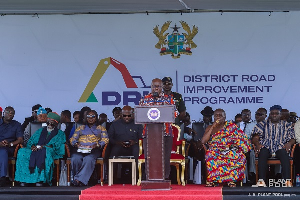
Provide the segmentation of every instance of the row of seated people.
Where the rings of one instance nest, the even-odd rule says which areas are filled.
[[[254,151],[251,151],[247,158],[248,179],[256,180],[258,186],[266,186],[267,180],[266,178],[267,174],[265,173],[269,163],[281,164],[281,166],[277,165],[273,168],[270,181],[278,178],[282,178],[285,180],[292,180],[287,184],[290,185],[295,179],[295,174],[299,173],[299,159],[297,158],[299,155],[299,144],[293,145],[297,142],[299,143],[299,129],[296,128],[300,125],[300,121],[297,122],[297,118],[296,113],[290,112],[286,109],[282,109],[280,105],[275,105],[270,108],[270,112],[268,117],[266,108],[259,108],[255,113],[255,120],[251,120],[251,112],[248,108],[241,111],[241,121],[237,122],[236,123],[252,141]],[[256,172],[260,171],[260,173]]]
[[[16,163],[17,169],[15,179],[21,182],[33,182],[37,183],[46,182],[51,185],[52,174],[53,170],[53,161],[62,157],[65,153],[64,145],[66,140],[64,132],[56,128],[60,117],[58,114],[51,112],[48,114],[47,125],[44,129],[39,129],[28,141],[29,144],[27,149],[26,147],[19,149],[18,154],[18,158]],[[20,123],[14,120],[15,111],[13,107],[7,106],[3,112],[3,116],[0,120],[0,125],[1,139],[0,150],[1,156],[0,160],[1,164],[1,178],[0,185],[3,186],[6,184],[6,178],[8,167],[8,158],[12,156],[16,149],[23,144],[23,131]]]
[[[29,128],[30,132],[35,132],[26,143],[26,146],[18,151],[16,175],[15,180],[21,182],[21,186],[25,186],[29,183],[36,183],[36,185],[41,185],[44,183],[51,185],[51,180],[53,172],[53,159],[61,158],[64,154],[64,145],[66,134],[58,129],[59,115],[52,113],[48,113],[47,117],[43,117],[46,121],[41,120],[41,117],[37,117],[40,119],[40,123],[30,123]],[[76,129],[74,132],[70,131],[70,140],[69,147],[71,147],[71,161],[73,180],[73,185],[87,185],[94,168],[96,158],[100,156],[101,150],[108,140],[105,128],[102,126],[97,126],[97,112],[92,110],[87,110],[85,114],[85,121],[86,125],[80,126],[74,125],[72,129]],[[134,156],[137,162],[139,151],[138,142],[141,138],[143,129],[142,125],[138,125],[134,124],[132,110],[130,106],[125,106],[122,111],[122,120],[117,120],[109,127],[109,135],[111,147],[110,152],[110,157],[119,156]],[[46,114],[46,112],[41,106],[38,112],[38,116]],[[39,154],[44,151],[44,153],[50,151],[43,158]],[[30,167],[31,163],[38,163],[38,166]],[[46,132],[50,135],[44,139]],[[88,152],[82,152],[86,150],[91,150]],[[45,168],[43,162],[47,163]],[[56,119],[51,119],[54,115]],[[78,148],[83,151],[78,152]],[[31,156],[37,153],[37,156]],[[39,128],[44,125],[44,128]],[[41,133],[44,133],[43,138]],[[44,141],[42,144],[40,140]],[[40,177],[46,177],[44,179]],[[22,163],[27,163],[23,165]]]
[[[38,186],[47,185],[52,185],[52,180],[54,165],[54,160],[56,160],[64,157],[66,144],[66,133],[57,128],[60,121],[60,117],[57,113],[49,112],[47,115],[47,111],[41,107],[38,111],[38,116],[43,116],[44,120],[41,120],[40,123],[36,124],[40,128],[34,132],[24,146],[23,141],[23,135],[20,123],[12,119],[14,118],[15,110],[11,107],[6,107],[4,111],[4,115],[1,119],[0,126],[1,137],[0,152],[1,156],[0,160],[1,164],[1,186],[5,186],[8,167],[8,158],[13,155],[16,147],[23,146],[17,151],[16,168],[14,180],[21,182],[21,186],[25,186],[34,183]],[[73,147],[79,148],[84,145],[86,148],[93,149],[90,154],[86,154],[87,158],[81,158],[73,152],[72,165],[74,177],[76,177],[74,184],[75,185],[87,183],[85,179],[89,180],[89,174],[94,171],[87,167],[91,165],[89,159],[92,157],[98,157],[100,151],[108,142],[108,138],[106,130],[102,126],[98,126],[97,121],[97,115],[96,111],[89,110],[86,114],[87,120],[85,125],[79,127],[74,133],[72,143]],[[77,181],[82,177],[82,181]]]
[[[267,110],[263,108],[259,108],[255,113],[256,121],[251,121],[251,110],[245,109],[241,112],[242,120],[241,122],[235,124],[234,126],[238,128],[236,133],[242,132],[247,138],[251,140],[253,147],[251,151],[245,152],[247,162],[246,169],[247,169],[245,175],[251,174],[256,180],[257,186],[266,186],[267,176],[266,178],[267,165],[270,163],[282,164],[282,171],[281,175],[284,180],[288,180],[287,185],[292,186],[291,180],[295,179],[293,172],[299,173],[299,144],[294,145],[296,141],[299,142],[299,128],[296,128],[300,125],[299,121],[292,123],[282,119],[281,116],[282,107],[278,105],[275,105],[270,108],[270,114],[267,120],[264,119],[267,117]],[[184,137],[192,144],[195,144],[195,140],[199,142],[198,146],[202,146],[204,144],[208,144],[207,149],[213,149],[213,145],[211,143],[215,135],[219,135],[223,131],[224,124],[220,125],[218,132],[214,133],[217,130],[209,130],[216,122],[216,117],[213,123],[211,116],[214,114],[213,109],[208,106],[202,111],[204,122],[202,123],[193,123],[193,128],[186,128]],[[235,186],[235,182],[239,180],[222,180],[223,174],[211,179],[207,178],[208,182],[208,187],[222,182],[227,182],[231,186]],[[225,144],[225,149],[219,148],[222,152],[214,151],[214,155],[223,156],[233,152],[226,148],[235,149],[233,144]],[[216,163],[211,163],[219,174],[221,168],[228,170],[228,163],[225,159],[220,169]],[[197,140],[196,134],[193,134],[194,128],[201,133],[206,129],[204,136],[204,139]],[[209,174],[215,170],[209,168],[208,156],[210,151],[206,151],[206,168]],[[188,155],[195,157],[199,156],[200,152],[193,156],[194,151],[190,152]],[[205,136],[210,131],[213,133],[208,140]],[[228,139],[220,137],[222,143]],[[185,123],[189,124],[189,118],[187,118]],[[216,158],[212,158],[212,162],[216,162]],[[234,169],[234,173],[238,173],[238,171]],[[236,156],[236,152],[232,154]],[[207,128],[203,129],[205,125]],[[278,172],[280,170],[274,170]],[[201,138],[203,134],[199,137]]]
[[[97,143],[91,144],[89,136],[89,134],[83,134],[83,138],[80,138],[81,134],[86,131],[94,134],[93,130],[94,131],[99,132],[100,135],[105,135],[106,134],[106,130],[101,128],[101,127],[96,126],[97,113],[94,111],[88,110],[86,113],[86,119],[85,119],[88,126],[84,126],[79,129],[77,129],[71,138],[71,145],[76,147],[85,146],[89,146],[88,148],[94,149],[99,148],[103,147],[108,141],[107,134],[106,137],[102,136],[103,140],[102,142],[99,142],[99,138],[95,140],[97,141]],[[29,140],[31,145],[33,141],[37,142],[33,146],[32,144],[30,150],[32,151],[27,151],[26,155],[30,155],[30,157],[27,157],[28,162],[28,166],[31,164],[35,165],[39,165],[44,166],[43,162],[36,162],[35,160],[42,155],[31,156],[33,154],[30,152],[38,152],[39,150],[44,149],[53,148],[53,144],[45,145],[47,144],[41,144],[43,145],[37,144],[39,143],[51,142],[46,140],[48,137],[46,133],[41,130],[40,129],[39,137],[37,133],[37,137],[33,137]],[[86,173],[91,173],[92,169],[94,168],[94,164],[89,166],[93,168],[86,168],[86,169],[81,171],[80,173],[80,170],[76,170],[75,171],[76,167],[73,167],[74,182],[72,183],[75,185],[79,185],[81,184],[86,185],[88,180],[90,176],[85,176],[88,174]],[[133,147],[131,146],[137,145],[137,140],[124,139],[122,143],[121,140],[116,141],[114,146],[118,145],[123,147],[124,148]],[[72,165],[74,165],[75,160],[80,161],[84,161],[86,156],[86,160],[90,157],[92,157],[91,161],[96,159],[94,158],[99,156],[99,151],[97,151],[97,156],[95,156],[92,154],[83,154],[79,152],[81,156],[73,156]],[[4,117],[3,120],[12,120],[13,116],[14,116],[14,112],[13,108],[9,107],[7,107],[4,113]],[[231,183],[228,185],[235,185],[231,182],[235,182],[239,179],[234,179],[231,181],[221,180],[220,176],[215,179],[209,179],[209,175],[207,180],[214,180],[209,182],[208,186],[209,185],[211,185],[210,182],[227,182]],[[202,141],[202,143],[206,143],[210,144],[209,147],[210,149],[214,145],[209,143],[211,142],[213,138],[209,138],[206,142],[207,134],[204,134]],[[46,116],[48,117],[47,122],[47,129],[49,126],[49,130],[51,130],[51,125],[53,130],[53,126],[55,127],[54,121],[52,124],[51,121],[51,117]],[[124,116],[125,121],[131,117],[132,111],[131,109],[128,109],[127,115],[123,113],[123,118]],[[4,146],[8,146],[12,145],[12,147],[21,142],[18,138],[17,140],[12,142],[13,143],[1,144]],[[25,179],[19,179],[18,176],[18,169],[20,169],[24,166],[18,168],[18,159],[17,160],[16,180],[18,180],[26,183]],[[43,171],[43,167],[39,168],[37,167],[33,170],[37,170],[37,174],[34,176],[38,176],[42,173],[46,173],[44,172]],[[43,180],[37,179],[34,181],[30,181],[33,182],[39,183],[40,182],[52,184],[46,181],[48,180],[46,179]],[[218,125],[220,121],[218,121],[218,122],[215,126],[223,129],[221,129],[216,132],[223,130],[224,124],[220,125]],[[209,168],[209,162],[207,162],[208,175],[210,174],[209,173],[213,171],[213,170]],[[239,167],[235,165],[235,170],[231,171],[231,173],[237,173]],[[211,151],[207,151],[206,154],[206,161],[208,161],[209,159],[209,152]],[[282,108],[275,107],[278,109],[273,109],[270,111],[274,110],[279,111],[279,116],[280,114],[280,109]],[[246,150],[248,147],[247,141],[244,141]],[[219,161],[214,158],[210,160],[213,162],[217,162]],[[33,174],[29,167],[28,168],[31,176]],[[77,166],[85,165],[85,164],[81,162]],[[217,122],[216,120],[219,116],[215,116],[215,122]],[[57,152],[58,157],[59,157],[63,156],[58,153]],[[222,115],[225,115],[225,112],[221,111]],[[214,126],[210,126],[213,127],[211,131],[214,132]],[[49,135],[50,136],[52,131],[48,131]],[[90,127],[96,127],[95,130],[94,130]],[[213,163],[214,166],[217,166],[217,163]],[[129,132],[130,131],[134,130],[129,128]],[[117,155],[120,155],[123,151],[120,154],[118,151]],[[129,145],[128,145],[127,141],[130,141]],[[232,147],[232,144],[229,144],[230,147]],[[72,155],[77,155],[78,152],[74,154]],[[54,120],[58,121],[57,119],[53,119],[52,121]],[[52,170],[50,168],[50,175]],[[244,170],[240,168],[241,172]],[[284,172],[286,174],[285,175],[290,173]],[[209,130],[211,129],[207,129],[207,133]],[[49,137],[49,138],[53,137],[52,139],[54,138],[53,136]],[[291,146],[289,146],[289,149],[291,149]],[[227,153],[232,151],[231,149]],[[243,156],[239,156],[240,159]],[[29,177],[30,180],[33,177]],[[56,135],[57,135],[59,131],[58,130]],[[112,138],[111,136],[112,140],[113,142],[113,136]],[[125,141],[127,142],[125,144],[124,141]],[[93,155],[91,156],[87,156],[88,155]],[[81,178],[81,177],[85,177],[86,178]],[[272,116],[270,119],[272,120]],[[140,136],[138,136],[139,140]],[[259,150],[261,149],[257,149],[255,150]],[[225,138],[220,137],[223,139]],[[25,150],[20,151],[21,152]],[[223,152],[220,153],[223,154]],[[224,168],[224,166],[221,167]],[[29,182],[28,179],[27,182]],[[21,137],[16,137],[19,138]],[[287,137],[290,138],[292,137]],[[294,138],[290,139],[291,140]]]
[[[232,137],[238,137],[233,140],[238,140],[238,144],[242,144],[241,140],[245,145],[244,150],[236,147],[237,145],[230,143],[224,145],[225,151],[218,152],[225,155],[228,153],[233,154],[242,161],[235,161],[240,164],[244,160],[242,155],[238,155],[238,152],[233,151],[237,149],[241,152],[249,157],[250,148],[248,143],[250,142],[249,138],[244,133],[238,126],[233,123],[225,121],[226,123],[219,125],[220,124],[214,125],[220,128],[220,130],[217,129],[217,132],[223,132],[228,133],[224,130],[225,124],[232,124],[233,127],[236,127],[236,131],[233,131],[233,133],[229,138],[232,143]],[[229,179],[224,181],[223,178],[224,174],[220,175],[214,179],[210,179],[214,181],[208,181],[208,186],[213,185],[209,182],[215,183],[213,182],[228,182],[229,186],[235,186],[235,182],[240,180],[240,178],[244,177],[244,170],[245,172],[244,165],[239,170],[237,165],[236,167],[234,161],[232,166],[229,166],[227,170],[232,174],[230,175],[240,173],[241,175],[234,179],[229,175],[225,175],[229,177]],[[288,123],[280,122],[286,124],[286,129],[280,133],[285,140],[280,142],[283,142],[284,150],[289,153],[291,151],[295,136],[293,130]],[[251,135],[259,136],[263,137],[259,142],[255,141],[255,137],[253,137],[252,141],[256,146],[260,146],[260,143],[265,144],[263,148],[261,147],[257,149],[256,154],[260,154],[260,149],[268,149],[266,143],[264,140],[267,134],[263,129],[259,123],[256,128],[257,128]],[[271,113],[270,118],[270,123],[275,124],[279,122],[281,107],[279,106],[274,106],[270,109]],[[210,169],[208,160],[210,151],[209,150],[211,148],[213,148],[213,144],[209,144],[214,137],[210,138],[206,141],[205,137],[201,139],[202,144],[207,143],[208,147],[208,151],[206,151],[206,167],[208,174],[213,171]],[[286,180],[292,178],[290,175],[289,160],[288,162],[281,160],[283,168],[283,176]],[[262,170],[259,166],[259,171],[261,171],[260,176],[259,175],[260,180],[265,180],[266,173],[264,172],[267,167],[264,167]],[[267,160],[269,154],[267,152],[264,158],[265,159],[261,159],[257,162],[260,162],[260,166],[266,166],[266,163],[263,162]],[[128,144],[121,142],[117,143],[117,145],[120,145],[119,148],[123,146],[125,149]],[[218,162],[218,158],[212,158],[210,162]],[[225,120],[225,112],[221,110],[223,117],[222,119]],[[127,151],[122,151],[117,153],[116,155],[122,155],[122,153]],[[277,153],[279,154],[274,156],[276,156],[280,159],[282,153]],[[208,127],[205,132],[209,132],[212,126]],[[201,143],[196,145],[196,147],[201,149]],[[263,186],[265,183],[258,183],[258,186]],[[221,160],[220,163],[225,164],[224,160]],[[215,167],[219,164],[213,163],[213,166]],[[221,141],[224,140],[229,140],[221,137]],[[278,152],[284,152],[277,147],[277,150],[281,150]],[[217,170],[216,174],[220,174],[218,173],[221,168]],[[219,116],[214,116],[215,120]],[[131,144],[137,144],[136,140],[135,142]],[[278,138],[278,140],[282,140],[282,138]],[[222,164],[222,168],[224,171],[224,167]],[[286,157],[285,153],[283,157],[287,158]],[[209,175],[206,179],[209,180]],[[126,118],[130,117],[125,115]],[[213,154],[217,154],[214,151]],[[204,136],[208,134],[206,133]],[[230,159],[234,160],[233,158]],[[217,111],[220,112],[220,110]],[[220,150],[220,148],[217,149]],[[259,157],[262,158],[262,156]]]
[[[87,109],[83,114],[82,120],[80,124],[85,124],[87,125],[82,125],[70,123],[70,122],[57,125],[49,121],[49,114],[47,115],[45,110],[41,106],[37,113],[37,116],[40,122],[34,123],[35,122],[30,123],[28,127],[29,133],[34,133],[26,143],[26,148],[20,149],[18,154],[16,176],[15,180],[21,182],[21,186],[25,186],[29,183],[38,183],[35,185],[40,185],[45,182],[51,185],[52,170],[51,169],[47,175],[47,180],[40,179],[40,175],[30,174],[29,178],[25,176],[29,173],[25,170],[29,167],[25,165],[21,166],[19,165],[25,160],[18,161],[22,159],[28,160],[28,156],[31,157],[31,152],[38,153],[43,149],[49,147],[55,150],[53,144],[45,145],[36,144],[36,138],[39,137],[38,132],[42,130],[44,131],[52,125],[61,129],[63,124],[64,124],[64,140],[59,141],[63,143],[66,142],[71,150],[71,161],[73,181],[74,186],[87,185],[93,171],[95,165],[95,161],[101,154],[102,149],[108,142],[108,136],[104,126],[98,126],[97,112],[93,110]],[[125,152],[117,147],[123,146],[122,147],[126,146],[125,151],[130,148],[129,155],[133,155],[131,149],[137,144],[140,137],[136,135],[142,133],[141,125],[136,127],[124,128],[119,127],[125,123],[119,123],[122,120],[115,120],[118,124],[112,123],[111,130],[117,129],[117,134],[121,131],[128,130],[131,135],[127,135],[129,144],[124,145],[120,143],[119,139],[124,140],[124,135],[121,139],[119,134],[117,135],[118,141],[114,140],[114,136],[112,137],[111,142],[112,146],[117,148],[112,148],[110,153],[112,157],[115,155],[121,155]],[[126,127],[132,124],[133,120],[125,120],[127,119],[131,119],[132,112],[131,107],[127,107],[128,111],[123,110],[123,117],[126,123]],[[62,157],[57,154],[56,156],[50,158],[50,160],[56,159]],[[47,142],[55,142],[49,136]],[[22,151],[26,151],[27,158],[22,154]],[[18,174],[24,174],[26,175],[20,178]],[[135,151],[138,155],[138,146]],[[44,129],[38,129],[44,125]],[[124,117],[127,111],[128,115]],[[38,167],[36,170],[41,171]],[[40,117],[45,114],[46,116]],[[59,132],[63,132],[60,129]],[[43,117],[46,121],[42,119]]]
[[[226,121],[226,115],[224,110],[218,109],[219,110],[209,112],[213,113],[215,121],[204,129],[205,131],[203,137],[199,135],[195,138],[200,137],[200,141],[196,139],[196,143],[193,150],[190,152],[200,159],[204,159],[206,166],[204,167],[207,171],[207,185],[212,186],[216,183],[226,183],[231,187],[235,187],[237,181],[241,181],[244,177],[246,166],[245,164],[247,159],[255,159],[255,153],[258,158],[256,162],[258,167],[254,171],[259,179],[257,182],[257,186],[265,186],[267,165],[267,160],[269,156],[276,157],[280,161],[276,163],[282,164],[282,175],[285,181],[287,179],[287,186],[292,186],[291,179],[293,170],[290,166],[290,153],[292,153],[293,145],[295,142],[295,134],[291,123],[280,120],[281,107],[277,105],[270,107],[270,116],[268,121],[261,120],[260,123],[255,123],[249,137],[245,129],[247,126],[242,129],[241,124],[236,124],[230,121]],[[282,127],[276,132],[277,138],[272,137],[273,132],[270,127]],[[207,151],[203,153],[203,149],[203,144],[207,144]],[[255,151],[252,150],[251,143],[253,143]],[[253,153],[254,157],[250,157],[250,153]],[[230,159],[231,163],[227,163],[228,159]],[[275,151],[273,155],[269,153]],[[242,112],[242,113],[246,112],[246,109]],[[273,141],[269,141],[271,137]],[[260,114],[258,111],[256,114]],[[260,111],[264,109],[259,109]]]

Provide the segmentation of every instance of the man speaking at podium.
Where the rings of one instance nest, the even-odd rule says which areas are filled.
[[[151,87],[151,93],[148,93],[150,94],[144,96],[140,101],[139,105],[142,106],[164,105],[175,105],[175,103],[171,95],[167,95],[162,92],[163,84],[161,79],[156,78],[152,80]],[[164,126],[164,145],[165,153],[164,158],[165,158],[164,162],[165,166],[164,165],[165,173],[165,179],[169,179],[170,169],[170,160],[172,147],[173,137],[172,132],[172,128],[170,123],[165,123]],[[147,137],[147,133],[146,124],[144,127],[143,134],[144,138]],[[145,163],[146,161],[145,169],[147,172],[147,153],[148,152],[144,151],[145,155]],[[145,138],[143,141],[143,148],[146,149],[147,145],[147,141]],[[178,114],[176,110],[175,115],[176,118]]]

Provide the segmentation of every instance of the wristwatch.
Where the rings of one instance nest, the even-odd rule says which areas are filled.
[[[10,146],[13,147],[14,146],[13,143],[10,143]]]

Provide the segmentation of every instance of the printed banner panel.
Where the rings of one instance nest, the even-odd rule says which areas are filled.
[[[222,108],[226,111],[229,120],[246,107],[252,111],[252,118],[259,107],[268,108],[276,103],[291,111],[300,112],[300,106],[296,105],[300,98],[298,94],[300,53],[300,12],[256,13],[215,13],[156,14],[96,15],[41,15],[37,16],[21,15],[0,16],[0,62],[1,76],[0,107],[13,106],[16,110],[15,119],[21,122],[31,114],[31,107],[38,103],[59,113],[66,108],[72,112],[88,105],[99,113],[106,112],[111,120],[114,106],[136,105],[142,96],[150,92],[151,79],[169,76],[173,79],[173,90],[182,94],[192,119],[197,121],[202,117],[200,111],[209,104],[213,109]]]

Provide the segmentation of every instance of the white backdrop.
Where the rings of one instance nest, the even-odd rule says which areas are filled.
[[[205,13],[169,14],[79,15],[42,15],[38,16],[20,15],[0,16],[0,67],[1,73],[0,86],[0,106],[4,108],[9,105],[14,107],[16,111],[15,119],[22,122],[26,116],[31,115],[31,106],[37,103],[50,108],[59,113],[66,108],[72,112],[86,105],[94,109],[99,113],[106,112],[112,120],[111,110],[116,106],[122,107],[128,91],[137,94],[147,90],[139,78],[134,78],[138,88],[127,88],[119,71],[111,65],[107,70],[93,91],[98,102],[90,102],[84,103],[78,102],[100,60],[107,58],[112,58],[124,64],[132,76],[140,76],[148,87],[153,78],[168,76],[172,77],[174,84],[173,91],[177,91],[182,94],[186,101],[187,110],[191,115],[192,119],[197,120],[201,117],[200,112],[205,106],[210,105],[213,109],[222,108],[227,112],[227,118],[231,119],[244,108],[252,109],[252,119],[257,108],[262,107],[268,108],[275,104],[279,104],[291,111],[300,112],[300,107],[297,103],[300,98],[298,94],[300,53],[300,12],[275,13],[239,13]],[[192,50],[192,55],[183,55],[178,59],[174,59],[169,55],[160,56],[160,50],[154,47],[159,40],[153,33],[153,28],[157,25],[161,26],[167,21],[172,21],[170,28],[165,32],[171,33],[175,24],[180,28],[179,33],[185,32],[178,21],[184,20],[190,27],[194,25],[200,29],[193,40],[198,46]],[[108,92],[112,92],[122,99],[118,101],[113,95],[106,99],[112,105],[104,105],[102,97]],[[136,99],[139,95],[131,95],[127,98]],[[129,105],[135,105],[131,101]]]

